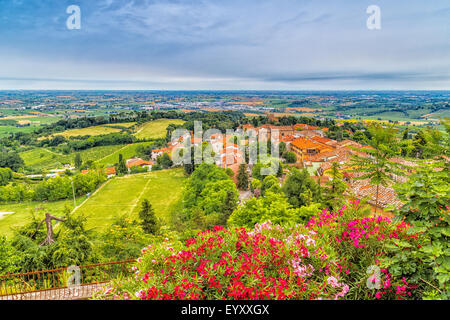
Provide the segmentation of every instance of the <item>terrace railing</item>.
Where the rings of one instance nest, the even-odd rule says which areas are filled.
[[[126,279],[131,277],[133,273],[130,266],[136,262],[133,260],[76,266],[72,266],[67,268],[62,268],[4,275],[0,275],[0,300],[70,300],[87,299],[91,297],[93,293],[103,288],[105,284],[114,279]]]

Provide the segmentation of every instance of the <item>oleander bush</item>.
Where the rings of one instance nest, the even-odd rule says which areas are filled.
[[[420,235],[408,233],[410,226],[404,222],[396,223],[385,217],[365,217],[359,201],[353,200],[336,212],[323,211],[310,219],[306,225],[299,224],[292,226],[273,225],[270,221],[256,225],[252,230],[243,227],[225,228],[218,226],[211,230],[202,231],[184,243],[172,241],[166,238],[161,244],[151,245],[142,249],[142,255],[133,268],[134,279],[114,283],[105,291],[98,293],[94,298],[101,299],[111,295],[116,299],[253,299],[417,299],[419,286],[401,274],[394,276],[388,269],[380,267],[383,260],[391,257],[392,253],[386,248],[399,242],[408,243],[411,247],[420,245]]]

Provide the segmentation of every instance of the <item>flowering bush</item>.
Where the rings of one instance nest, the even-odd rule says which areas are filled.
[[[242,228],[227,229],[220,227],[201,232],[194,238],[188,239],[186,243],[172,242],[167,239],[160,245],[150,245],[142,250],[142,254],[133,270],[136,278],[132,281],[123,282],[110,289],[108,293],[113,293],[116,299],[365,299],[396,298],[401,299],[414,297],[413,291],[415,287],[404,278],[394,277],[386,270],[367,275],[366,271],[369,266],[376,266],[389,254],[382,248],[395,239],[412,242],[417,241],[416,237],[405,232],[408,227],[405,223],[395,224],[385,217],[375,217],[371,218],[357,217],[361,213],[359,203],[355,201],[335,213],[326,211],[312,218],[306,226],[298,225],[288,228],[267,222],[255,226],[253,230]]]
[[[321,215],[312,218],[306,226],[322,235],[322,240],[332,246],[337,257],[337,264],[341,273],[343,271],[342,278],[351,285],[351,294],[354,299],[376,298],[392,299],[419,298],[416,281],[408,283],[405,276],[410,276],[397,271],[395,277],[385,266],[389,264],[397,249],[407,251],[414,247],[420,247],[421,236],[411,232],[411,226],[403,221],[395,224],[391,218],[382,216],[370,217],[360,217],[361,207],[359,200],[352,200],[349,204],[345,205],[336,213],[324,210]]]

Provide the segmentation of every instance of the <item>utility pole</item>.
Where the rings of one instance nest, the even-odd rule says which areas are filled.
[[[76,200],[75,196],[74,185],[72,177],[71,178],[71,182],[73,194],[74,208],[75,210],[76,206]]]

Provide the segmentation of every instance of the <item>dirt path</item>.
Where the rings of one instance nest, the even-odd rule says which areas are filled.
[[[148,185],[152,179],[151,175],[150,177],[149,175],[149,180],[147,182],[139,195],[136,200],[136,202],[132,208],[130,212],[131,215],[132,211],[133,213],[134,207],[138,206],[139,203],[141,198],[145,191]]]
[[[112,156],[119,152],[125,148],[133,144],[128,144],[126,145],[110,154],[109,154],[102,158],[95,161],[95,163],[97,163],[103,160],[108,157]]]
[[[104,183],[88,197],[79,205],[73,209],[71,213],[73,213],[83,205],[93,196],[98,192],[112,180],[113,179],[110,179],[108,180]]]

